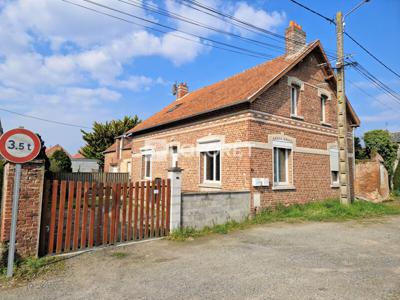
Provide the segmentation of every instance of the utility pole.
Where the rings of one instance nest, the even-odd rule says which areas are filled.
[[[354,12],[364,4],[371,0],[362,0],[360,3],[343,16],[342,12],[338,11],[336,15],[337,54],[337,60],[336,64],[337,72],[337,96],[338,104],[337,108],[338,122],[338,135],[339,157],[339,170],[340,192],[340,200],[341,204],[347,205],[351,204],[352,200],[351,194],[349,188],[349,172],[348,149],[348,143],[347,136],[348,132],[346,107],[345,82],[344,46],[343,39],[345,22],[345,18]]]
[[[340,10],[336,15],[337,52],[337,61],[336,65],[337,69],[337,96],[338,104],[337,108],[338,118],[338,135],[339,157],[339,169],[340,191],[340,202],[346,205],[351,204],[351,199],[349,191],[348,181],[349,175],[348,158],[347,135],[347,118],[346,107],[345,84],[344,59],[343,29],[344,24],[343,15]]]

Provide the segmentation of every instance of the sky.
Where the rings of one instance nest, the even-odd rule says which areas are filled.
[[[100,0],[69,0],[74,3],[96,9],[129,21],[120,20],[96,13],[60,0],[0,0],[0,119],[5,130],[22,126],[40,134],[48,146],[60,144],[71,153],[76,153],[83,144],[81,129],[89,131],[94,121],[103,122],[137,114],[143,120],[175,100],[170,88],[174,82],[187,82],[191,91],[220,80],[282,54],[283,40],[263,34],[248,31],[184,5],[182,1]],[[324,49],[335,54],[336,44],[334,25],[287,0],[226,1],[214,0],[199,0],[199,2],[269,31],[282,35],[290,20],[297,22],[307,34],[307,42],[321,39]],[[400,69],[398,30],[400,26],[400,0],[371,0],[348,17],[345,22],[345,30],[369,50],[398,73]],[[346,93],[361,120],[361,126],[355,133],[359,136],[370,129],[387,129],[391,131],[400,131],[400,103],[376,87],[351,67],[346,68]],[[350,40],[345,38],[345,53],[395,91],[400,94],[400,79],[377,63]],[[329,17],[333,17],[338,9],[347,12],[361,1],[345,0],[328,1],[312,0],[298,1]],[[165,10],[225,32],[218,32],[154,13],[158,9]],[[263,54],[263,58],[242,54],[238,54],[215,48],[222,45],[209,40],[214,40]],[[263,45],[246,42],[226,34],[226,32],[262,42]],[[26,115],[58,122],[54,123],[24,117],[18,114]],[[188,36],[179,31],[190,32],[198,37]],[[99,3],[110,8],[97,6],[93,3]],[[275,47],[265,47],[266,42]],[[169,27],[158,27],[155,23]],[[142,9],[144,4],[148,9]]]

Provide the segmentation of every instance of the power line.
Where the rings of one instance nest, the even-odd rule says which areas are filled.
[[[202,36],[188,32],[166,25],[157,22],[141,17],[134,15],[118,9],[93,1],[89,0],[82,0],[84,1],[103,8],[137,19],[158,26],[171,30],[183,33],[184,34],[198,38],[209,42],[218,44],[238,50],[250,53],[257,56],[268,58],[272,58],[271,56],[264,53],[262,53],[237,46],[227,43],[219,41]],[[62,0],[63,1],[67,2],[68,1]]]
[[[207,46],[218,49],[231,52],[233,53],[245,55],[258,58],[264,58],[266,57],[261,57],[258,55],[254,55],[240,51],[238,51],[210,44],[205,44],[197,40],[190,39],[190,38],[179,35],[166,31],[165,31],[148,26],[125,19],[93,8],[89,7],[76,3],[66,0],[60,0],[62,1],[75,6],[103,15],[122,21],[128,23],[145,28],[149,30],[154,31],[159,33],[170,34],[170,35],[181,39],[200,44],[200,45]]]
[[[24,114],[9,110],[1,108],[0,107],[0,111],[2,111],[17,115],[22,117],[29,118],[55,124],[66,126],[81,128],[90,129],[92,128],[86,126],[68,123],[42,118],[30,115]]]
[[[388,70],[399,78],[400,78],[400,77],[399,73],[395,72],[393,69],[386,65],[383,61],[378,58],[373,54],[366,48],[360,43],[356,40],[350,35],[346,32],[343,33],[349,38],[362,49],[375,60],[380,64],[386,68]]]
[[[281,46],[267,43],[261,41],[246,37],[224,30],[202,23],[193,19],[188,18],[178,14],[161,8],[157,6],[132,0],[128,0],[129,2],[122,0],[117,0],[117,1],[136,7],[159,14],[160,15],[165,16],[197,26],[206,29],[211,30],[215,32],[223,34],[249,42],[270,48],[274,48],[271,50],[281,49],[279,50],[284,50],[285,48]]]
[[[294,0],[288,0],[303,8],[320,17],[333,24],[336,24],[334,20],[331,18],[327,17],[320,13],[300,3]]]
[[[382,101],[377,97],[375,97],[370,94],[363,89],[358,86],[357,85],[357,84],[348,79],[347,80],[351,85],[352,86],[357,89],[369,98],[380,103],[381,104],[392,110],[393,109],[397,110],[399,109],[392,106],[391,106],[387,103]]]
[[[261,32],[269,36],[273,36],[284,40],[288,40],[301,45],[302,42],[293,39],[289,39],[282,35],[278,34],[266,29],[262,28],[231,15],[220,11],[204,4],[200,3],[195,0],[181,0],[181,3],[186,6],[190,7],[199,11],[218,18],[216,15],[218,15],[228,19],[236,23],[228,22],[238,27],[239,22],[239,27],[244,28],[240,25],[245,25],[244,29],[250,30],[250,31],[254,32],[256,31],[257,33]],[[331,51],[326,51],[328,56],[335,57],[329,53]],[[193,5],[201,8],[200,10],[192,6]],[[190,3],[191,5],[186,4]],[[213,14],[208,13],[212,12]],[[225,19],[222,20],[226,21]]]

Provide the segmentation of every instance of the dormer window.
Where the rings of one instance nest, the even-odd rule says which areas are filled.
[[[291,87],[291,115],[293,116],[297,116],[298,114],[298,104],[299,98],[300,88],[298,85],[292,84]]]

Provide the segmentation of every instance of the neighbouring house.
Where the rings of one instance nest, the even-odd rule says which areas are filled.
[[[56,145],[48,147],[45,152],[47,156],[48,157],[52,156],[56,151],[60,151],[60,150],[65,152],[69,157],[71,156],[68,151],[65,150],[61,145],[57,144]]]
[[[99,172],[99,167],[98,160],[94,159],[86,158],[82,155],[78,153],[71,156],[70,155],[72,172],[74,173],[79,172],[84,173],[95,172]]]
[[[86,158],[84,156],[79,153],[72,155],[67,151],[61,146],[61,145],[57,144],[55,145],[50,147],[46,149],[46,153],[47,157],[49,157],[53,155],[55,151],[60,150],[64,151],[70,158],[72,171],[73,173],[80,172],[84,173],[93,172],[99,172],[99,167],[98,160],[94,159]]]
[[[388,199],[390,193],[389,184],[389,178],[388,173],[384,165],[384,160],[379,154],[375,154],[371,159],[363,160],[357,162],[356,167],[355,192],[355,196],[361,199],[374,202],[381,202]]]
[[[251,197],[242,197],[243,201],[249,201],[250,210],[276,205],[280,203],[287,204],[339,197],[339,168],[337,138],[337,107],[335,74],[319,40],[306,44],[306,34],[298,24],[291,22],[286,31],[286,54],[220,81],[191,92],[185,82],[175,87],[176,99],[169,105],[129,131],[123,136],[116,139],[116,143],[105,152],[105,168],[109,171],[121,170],[129,165],[132,180],[150,180],[167,177],[167,169],[176,166],[182,168],[182,190],[190,194],[204,191],[212,193],[249,192]],[[349,191],[354,196],[353,143],[353,130],[361,123],[351,105],[347,100],[347,141],[349,165]]]
[[[104,151],[105,158],[104,167],[104,172],[116,173],[120,172],[121,173],[127,173],[131,174],[132,170],[132,160],[131,143],[130,134],[117,137],[113,145],[112,145]]]

